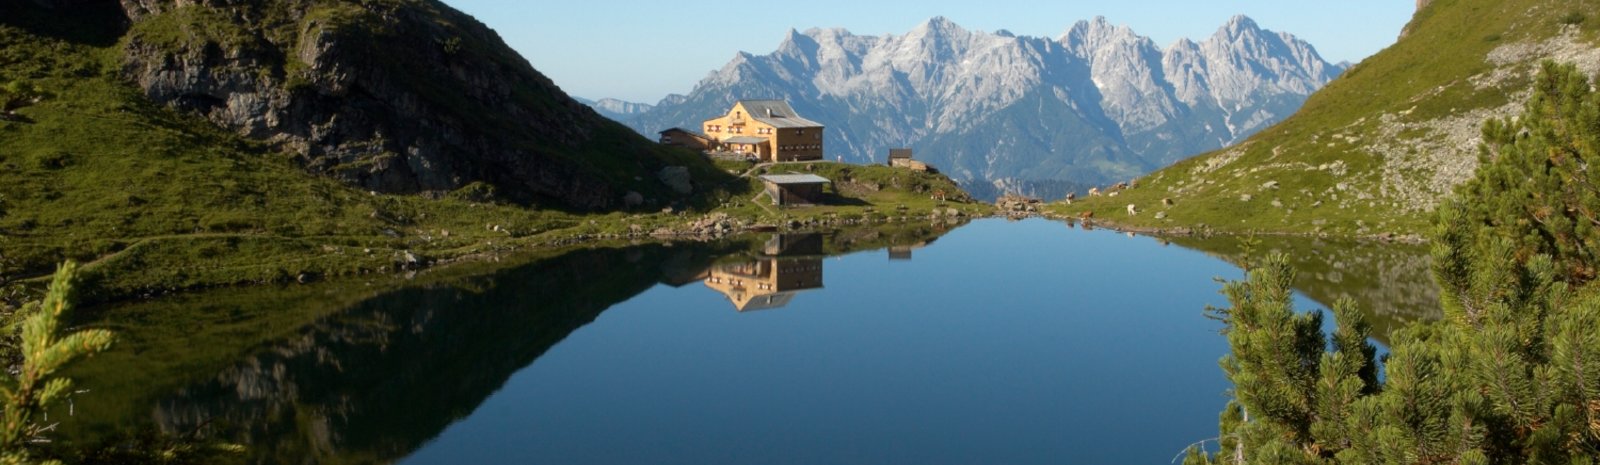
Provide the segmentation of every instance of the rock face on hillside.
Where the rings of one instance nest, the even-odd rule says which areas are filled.
[[[360,2],[325,0],[121,0],[131,23],[121,69],[154,101],[197,112],[223,127],[290,149],[307,169],[380,192],[438,195],[481,181],[498,195],[514,201],[597,209],[619,205],[632,180],[661,169],[653,145],[574,101],[508,47],[494,32],[470,17],[433,0],[383,0]]]
[[[1185,157],[1235,142],[1290,115],[1310,94],[1341,73],[1343,67],[1324,62],[1310,45],[1287,34],[1270,32],[1243,16],[1234,18],[1204,42],[1182,40],[1164,49],[1125,26],[1115,26],[1103,18],[1079,22],[1057,39],[966,30],[944,18],[935,18],[903,35],[859,36],[841,29],[793,30],[775,52],[760,56],[742,53],[702,82],[687,96],[672,96],[627,123],[646,135],[673,126],[696,128],[703,119],[726,110],[733,100],[743,98],[787,98],[803,116],[828,124],[826,147],[830,153],[855,162],[882,161],[888,148],[908,147],[977,194],[1018,191],[1056,198],[1083,184],[1122,181]]]

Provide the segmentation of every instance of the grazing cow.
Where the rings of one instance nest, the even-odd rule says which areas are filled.
[[[1170,198],[1163,198],[1161,201],[1164,206],[1170,206],[1174,205],[1174,201]]]
[[[1116,183],[1112,188],[1114,190],[1122,190],[1128,188],[1128,183],[1124,182],[1120,183]]]
[[[1129,216],[1136,216],[1137,212],[1135,204],[1128,204],[1126,207]]]
[[[1076,198],[1076,194],[1074,193],[1069,193],[1065,198],[1065,202],[1069,205],[1073,203],[1073,202]]]
[[[1100,191],[1097,187],[1093,187],[1089,189],[1088,194],[1091,197],[1100,195]]]
[[[1093,211],[1083,211],[1077,216],[1081,220],[1087,220],[1093,217]]]

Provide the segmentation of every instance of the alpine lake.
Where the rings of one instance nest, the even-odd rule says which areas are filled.
[[[236,449],[222,457],[241,463],[837,464],[846,463],[1167,464],[1193,443],[1216,448],[1217,421],[1231,389],[1217,362],[1228,350],[1221,323],[1207,317],[1206,306],[1225,307],[1218,280],[1242,279],[1240,237],[1168,238],[1141,236],[1047,220],[981,219],[967,224],[907,224],[803,234],[754,234],[716,242],[620,243],[505,257],[407,274],[297,285],[222,290],[88,310],[80,322],[117,331],[114,349],[71,367],[80,391],[51,415],[57,446],[99,451],[174,440]],[[1372,323],[1380,349],[1390,328],[1441,313],[1423,246],[1261,236],[1250,253],[1286,252],[1297,270],[1297,309],[1325,309],[1341,296],[1354,299]]]

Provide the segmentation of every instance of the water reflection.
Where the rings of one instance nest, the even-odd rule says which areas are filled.
[[[579,250],[486,274],[419,281],[381,292],[327,283],[324,288],[295,288],[277,293],[255,289],[165,300],[104,311],[122,337],[114,351],[77,368],[73,374],[97,394],[78,408],[95,410],[95,416],[73,416],[62,424],[62,451],[114,447],[106,442],[156,431],[169,436],[197,437],[247,446],[241,463],[387,463],[406,456],[454,422],[470,414],[514,374],[612,306],[660,284],[677,287],[698,281],[727,294],[739,311],[781,307],[799,291],[822,287],[822,257],[905,243],[924,243],[958,225],[922,225],[824,234],[784,235],[709,243],[659,244]],[[165,334],[160,320],[202,325],[241,325],[240,329],[209,343],[207,334]],[[284,334],[284,314],[321,315]],[[258,339],[254,346],[227,338]],[[729,256],[758,257],[718,263]],[[225,346],[225,351],[202,350],[209,346]],[[180,360],[151,360],[155,354]]]
[[[1289,257],[1291,266],[1297,272],[1294,288],[1326,307],[1343,298],[1351,298],[1373,324],[1375,338],[1387,345],[1389,332],[1416,321],[1429,321],[1442,318],[1438,288],[1431,275],[1431,259],[1426,246],[1364,241],[1259,235],[1253,254],[1283,253]],[[1242,263],[1246,252],[1239,237],[1176,237],[1168,239],[1176,245],[1198,250],[1236,264]]]
[[[766,242],[761,256],[715,265],[704,282],[706,286],[726,296],[739,312],[780,308],[789,304],[799,292],[823,288],[822,236],[818,234],[775,234]]]
[[[1210,277],[1237,271],[1203,254],[1105,231],[1062,234],[1057,224],[1035,220],[1011,224],[994,220],[939,240],[953,225],[902,225],[814,234],[757,236],[715,243],[651,244],[579,250],[485,271],[429,274],[403,285],[334,283],[189,296],[115,309],[104,314],[123,337],[113,350],[73,372],[94,393],[78,400],[80,415],[61,422],[62,447],[92,447],[145,430],[246,445],[242,463],[388,463],[404,459],[435,464],[528,457],[551,462],[629,463],[645,457],[689,463],[770,463],[783,456],[793,463],[1150,463],[1138,451],[1161,460],[1213,432],[1225,385],[1214,363],[1226,347],[1200,309],[1218,296]],[[1296,288],[1321,303],[1349,295],[1373,313],[1380,329],[1438,313],[1423,251],[1355,243],[1264,238],[1260,250],[1289,252],[1301,274]],[[1238,241],[1177,238],[1174,244],[1238,262]],[[740,312],[789,306],[758,318],[726,311],[729,304]],[[826,258],[863,251],[867,260]],[[825,261],[833,280],[823,293]]]

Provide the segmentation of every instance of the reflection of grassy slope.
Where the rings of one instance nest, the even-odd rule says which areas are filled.
[[[1419,159],[1418,146],[1442,141],[1442,136],[1426,131],[1403,131],[1388,141],[1381,115],[1395,115],[1394,123],[1429,124],[1476,110],[1492,109],[1507,104],[1509,94],[1525,90],[1531,79],[1531,61],[1498,86],[1479,88],[1471,78],[1496,70],[1485,57],[1498,46],[1519,42],[1536,43],[1556,36],[1574,11],[1590,15],[1580,23],[1579,40],[1593,44],[1600,31],[1600,3],[1594,0],[1436,0],[1412,20],[1408,37],[1355,66],[1311,97],[1295,115],[1231,148],[1194,157],[1141,178],[1139,187],[1113,198],[1101,197],[1054,207],[1059,213],[1094,211],[1098,217],[1136,226],[1189,226],[1204,224],[1222,231],[1322,231],[1340,235],[1423,232],[1427,215],[1405,210],[1415,202],[1396,192],[1385,176],[1385,156],[1372,150],[1373,144],[1393,144],[1410,153],[1391,156]],[[1392,173],[1414,186],[1427,185],[1425,169]],[[1131,217],[1124,213],[1126,204],[1136,204],[1147,213]],[[1161,208],[1161,198],[1175,198],[1176,206]],[[1167,210],[1167,220],[1155,220],[1153,211]],[[1453,156],[1475,158],[1475,151]],[[1277,189],[1263,186],[1276,180]],[[1247,193],[1253,200],[1240,201]]]
[[[720,243],[579,250],[509,267],[488,264],[423,272],[412,282],[377,282],[375,292],[362,283],[328,283],[279,289],[251,288],[179,297],[102,312],[123,339],[114,350],[76,368],[71,374],[94,390],[76,400],[80,416],[62,426],[62,448],[91,447],[103,439],[157,426],[170,434],[198,430],[210,438],[247,444],[251,461],[274,463],[311,456],[324,463],[384,462],[404,456],[457,419],[470,413],[511,375],[604,310],[661,282],[693,275],[709,266],[717,255],[760,250],[769,235],[753,235]],[[841,253],[932,240],[945,231],[943,227],[898,225],[881,231],[845,231],[828,238],[827,253]]]
[[[1373,333],[1379,340],[1387,341],[1389,331],[1419,320],[1433,320],[1442,317],[1437,286],[1433,280],[1427,247],[1340,240],[1322,240],[1302,238],[1259,236],[1261,242],[1253,253],[1258,256],[1278,252],[1286,253],[1297,275],[1293,288],[1327,307],[1342,297],[1351,297],[1375,327]],[[1244,254],[1239,238],[1204,238],[1185,237],[1169,239],[1175,244],[1204,252],[1234,263],[1240,263]]]
[[[98,436],[156,426],[169,433],[198,430],[210,437],[248,445],[251,462],[282,463],[313,457],[329,463],[383,461],[407,454],[450,422],[469,413],[509,376],[605,309],[653,286],[666,272],[660,263],[708,265],[714,246],[649,247],[583,250],[486,275],[425,278],[424,283],[374,295],[331,285],[275,291],[256,289],[200,299],[182,298],[119,309],[111,315],[127,338],[120,349],[78,369],[72,374],[101,395],[80,397],[77,408],[86,424],[66,423],[64,433],[80,441],[67,447],[91,445]],[[333,455],[319,456],[319,444],[334,447]],[[168,318],[177,324],[163,329]],[[698,258],[673,260],[685,254]]]

